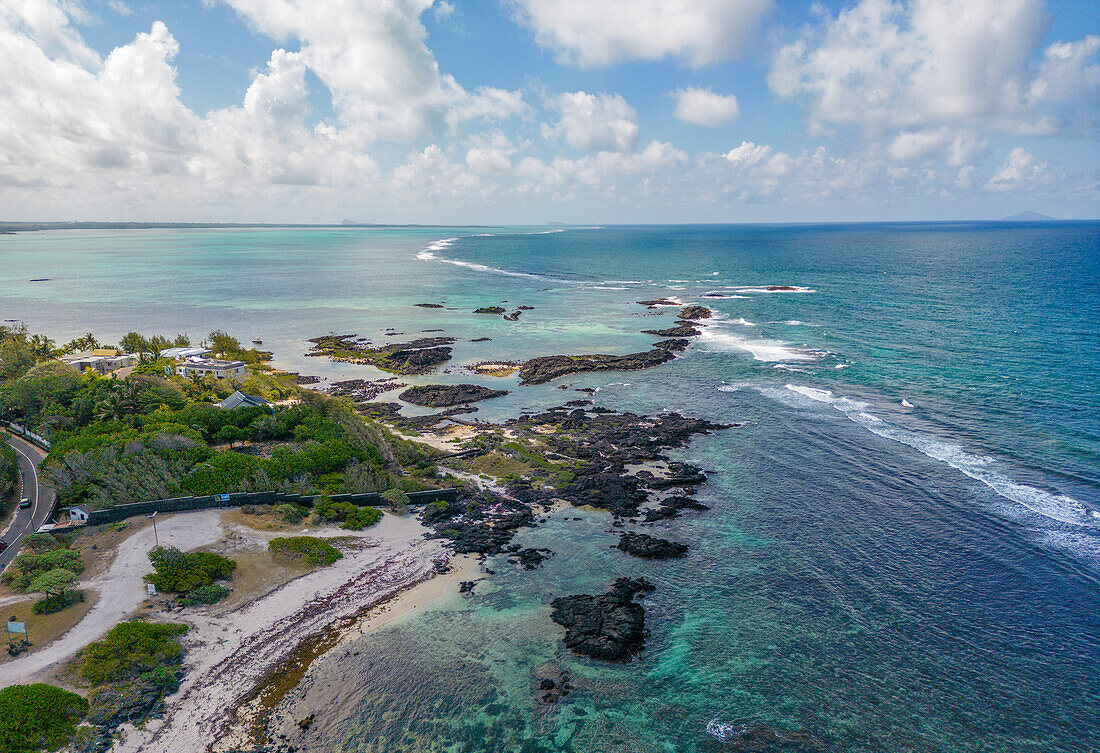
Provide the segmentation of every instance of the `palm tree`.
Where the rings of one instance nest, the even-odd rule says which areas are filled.
[[[123,398],[118,392],[111,391],[97,407],[97,419],[105,421],[122,420],[130,413],[130,409]]]
[[[47,360],[53,358],[57,354],[54,341],[49,338],[39,334],[36,334],[31,337],[30,343],[33,354],[37,360]]]

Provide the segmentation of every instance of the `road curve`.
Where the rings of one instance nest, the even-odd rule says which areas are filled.
[[[27,509],[17,509],[11,525],[0,539],[7,543],[7,548],[0,555],[0,571],[6,568],[18,553],[21,539],[25,534],[34,532],[47,521],[54,508],[56,497],[52,488],[42,485],[38,472],[38,467],[46,456],[47,452],[16,436],[0,433],[0,439],[6,438],[17,454],[19,470],[23,481],[23,495],[32,501],[31,507]]]

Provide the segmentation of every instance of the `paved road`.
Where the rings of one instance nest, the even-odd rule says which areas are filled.
[[[45,523],[53,509],[55,502],[55,495],[52,488],[41,486],[37,468],[46,455],[45,451],[20,438],[0,432],[0,441],[6,438],[15,450],[18,458],[19,469],[23,480],[23,495],[32,501],[31,507],[27,509],[17,509],[13,522],[2,538],[8,545],[4,552],[0,554],[0,571],[4,570],[18,552],[20,539],[27,533],[32,533]]]

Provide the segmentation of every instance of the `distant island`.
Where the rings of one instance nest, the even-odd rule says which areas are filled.
[[[1048,221],[1056,220],[1056,218],[1033,211],[1027,210],[1003,218],[1002,221],[1017,222]]]

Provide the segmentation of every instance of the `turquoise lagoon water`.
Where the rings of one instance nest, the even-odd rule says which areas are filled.
[[[613,548],[619,534],[599,512],[562,511],[518,540],[556,553],[534,574],[496,559],[475,593],[372,633],[319,662],[297,705],[317,715],[309,749],[336,751],[721,751],[724,726],[746,720],[811,731],[828,751],[1086,751],[1100,749],[1100,370],[1100,224],[1064,224],[960,224],[539,229],[349,229],[53,232],[0,237],[0,313],[63,340],[90,329],[108,340],[133,329],[200,335],[216,327],[265,340],[283,366],[333,376],[375,376],[374,370],[303,359],[305,338],[335,330],[383,339],[387,327],[409,335],[440,328],[460,339],[450,369],[431,380],[515,384],[461,373],[465,362],[569,352],[632,352],[653,342],[639,330],[667,326],[675,309],[647,310],[635,301],[664,296],[710,305],[719,316],[681,358],[655,370],[559,379],[569,387],[595,386],[598,405],[642,411],[676,410],[743,426],[696,440],[677,455],[709,471],[699,496],[711,509],[655,528],[692,546],[686,559],[663,564],[630,559]],[[556,594],[602,591],[618,575],[644,575],[658,586],[645,601],[651,638],[639,661],[614,667],[565,655],[547,605]],[[496,419],[577,396],[554,385],[528,386],[482,406],[479,417]],[[531,689],[533,672],[549,661],[575,675],[578,689],[553,709],[538,708]],[[500,301],[536,307],[514,323],[469,312]],[[417,302],[444,302],[455,310],[415,309]],[[768,285],[798,286],[796,292],[768,292]]]

